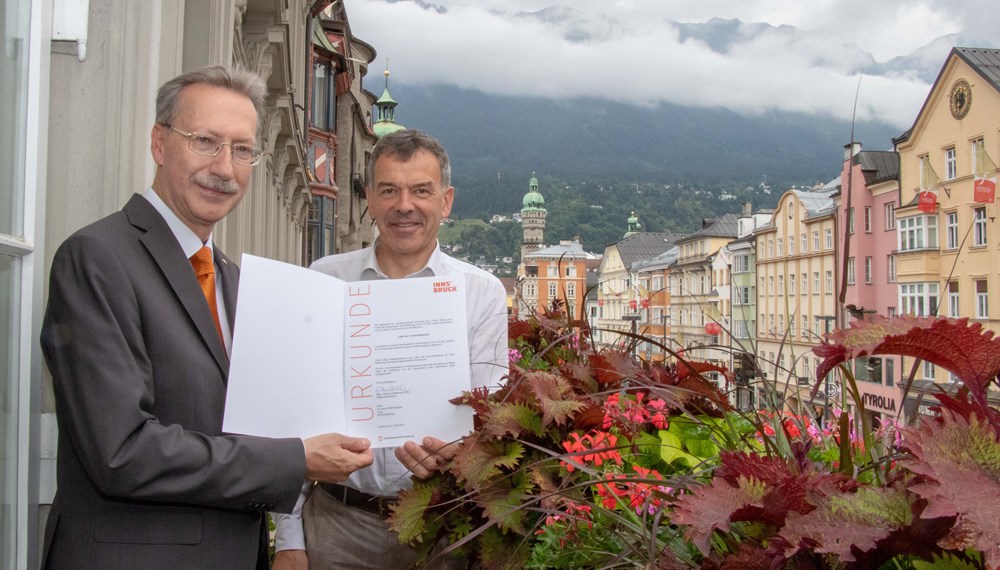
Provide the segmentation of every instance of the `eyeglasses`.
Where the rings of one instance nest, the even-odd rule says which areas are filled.
[[[233,161],[239,164],[247,166],[254,166],[258,164],[264,154],[262,150],[256,147],[244,144],[225,143],[210,135],[198,133],[188,133],[175,128],[167,124],[162,125],[188,139],[188,147],[196,153],[206,156],[216,157],[224,145],[230,146]]]

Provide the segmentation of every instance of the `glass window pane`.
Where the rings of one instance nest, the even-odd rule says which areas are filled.
[[[326,64],[320,63],[314,64],[314,77],[312,98],[313,106],[312,112],[314,125],[322,129],[327,128],[327,120],[328,88],[329,82],[327,76],[327,68]]]
[[[26,104],[27,54],[27,20],[30,2],[0,2],[0,190],[0,233],[21,236],[22,231],[21,216],[24,182],[23,176]]]
[[[335,201],[324,197],[324,211],[323,220],[324,224],[332,225],[334,220],[335,208]]]

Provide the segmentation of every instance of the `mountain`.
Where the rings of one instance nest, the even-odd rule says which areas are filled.
[[[529,95],[498,95],[444,84],[414,85],[398,82],[390,87],[396,102],[395,120],[404,125],[426,131],[442,139],[453,159],[454,183],[460,195],[452,214],[458,218],[516,212],[533,173],[546,182],[576,188],[584,184],[615,188],[663,185],[691,190],[713,187],[716,200],[721,194],[746,198],[746,189],[766,181],[775,191],[771,197],[759,196],[762,206],[772,205],[784,189],[824,183],[839,174],[844,145],[854,139],[870,150],[891,150],[891,140],[906,128],[881,122],[861,121],[854,125],[831,114],[806,114],[777,110],[756,114],[719,107],[687,106],[669,103],[647,105],[616,102],[595,96],[554,98]],[[982,44],[961,34],[942,35],[906,56],[880,62],[857,45],[831,33],[732,19],[714,18],[704,23],[665,22],[681,43],[697,43],[724,58],[739,51],[766,54],[775,49],[793,50],[812,67],[844,76],[904,77],[931,84],[951,45]],[[594,46],[628,35],[628,25],[612,16],[599,18],[566,4],[533,11],[497,12],[514,24],[538,24],[576,45]],[[616,89],[614,71],[595,69],[593,94]],[[426,9],[445,10],[424,0],[417,0]],[[524,84],[520,93],[530,92],[531,84]]]
[[[759,116],[745,116],[723,108],[698,108],[664,104],[646,108],[592,98],[563,100],[492,95],[450,86],[418,87],[397,84],[390,89],[398,105],[395,116],[399,123],[431,133],[444,143],[452,158],[454,183],[462,198],[456,201],[454,216],[517,211],[532,173],[558,179],[570,184],[619,182],[700,185],[722,184],[740,188],[766,181],[778,189],[827,181],[838,175],[844,146],[851,138],[851,123],[831,118],[773,111]],[[891,149],[891,137],[900,134],[898,129],[883,123],[858,123],[853,137],[870,150]],[[480,206],[484,199],[493,205],[487,209]]]

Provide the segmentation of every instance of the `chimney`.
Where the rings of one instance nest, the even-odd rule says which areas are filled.
[[[861,152],[861,142],[852,142],[844,146],[845,149],[844,158],[845,161],[855,156]]]
[[[746,201],[743,205],[741,213],[743,217],[748,217],[752,215],[752,204],[750,201]]]

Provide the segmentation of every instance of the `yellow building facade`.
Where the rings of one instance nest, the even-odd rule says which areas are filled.
[[[730,366],[729,352],[731,324],[729,317],[729,306],[731,302],[729,291],[730,278],[727,266],[728,259],[715,266],[715,261],[722,255],[729,256],[727,244],[737,237],[737,214],[727,214],[717,219],[705,220],[701,229],[676,241],[678,252],[677,260],[670,268],[668,283],[671,307],[671,336],[677,345],[683,348],[685,358],[698,361],[703,361],[726,367]],[[718,380],[717,374],[711,373],[711,377]]]
[[[976,198],[973,187],[982,179],[997,179],[997,163],[1000,158],[1000,49],[953,48],[912,127],[895,141],[900,160],[901,207],[896,212],[898,231],[897,253],[900,313],[962,317],[981,323],[987,329],[997,331],[1000,319],[1000,226],[996,199]],[[948,372],[925,363],[916,370],[917,387],[929,387],[929,383],[947,383],[952,380]],[[921,210],[918,204],[921,192],[929,192],[938,202],[932,211]],[[907,358],[902,369],[909,371],[912,360]]]
[[[801,414],[815,380],[816,358],[812,351],[825,333],[837,328],[837,289],[839,277],[836,260],[837,241],[836,212],[833,199],[836,188],[817,191],[789,190],[780,198],[770,225],[760,228],[756,233],[757,315],[756,348],[759,368],[765,377],[757,386],[760,404],[769,403],[770,399],[783,400],[785,409]]]

